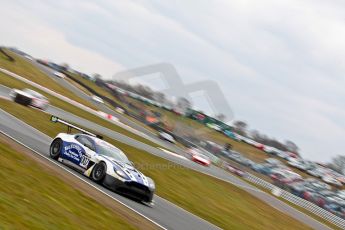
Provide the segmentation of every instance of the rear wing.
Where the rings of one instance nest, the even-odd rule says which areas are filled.
[[[85,134],[101,139],[103,139],[104,138],[100,135],[92,133],[79,127],[61,119],[55,116],[51,116],[50,120],[55,123],[60,123],[66,125],[68,129],[67,128],[67,133],[71,133],[71,130],[74,129],[79,131]]]

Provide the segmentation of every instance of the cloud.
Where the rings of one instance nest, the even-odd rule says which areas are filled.
[[[122,65],[101,55],[97,52],[73,45],[67,41],[64,33],[50,26],[43,21],[36,17],[37,14],[32,13],[14,5],[8,5],[8,8],[1,8],[0,11],[1,17],[6,18],[6,20],[0,20],[0,26],[6,33],[1,36],[1,42],[5,45],[18,47],[37,57],[49,59],[59,63],[69,63],[74,69],[81,69],[89,74],[96,73],[100,73],[109,77],[116,71],[123,69]],[[18,12],[15,14],[12,12]]]
[[[254,1],[232,1],[220,0],[212,2],[200,1],[199,3],[182,1],[167,2],[161,1],[110,1],[106,0],[94,1],[41,1],[6,1],[0,11],[0,17],[11,20],[0,20],[0,26],[8,31],[2,38],[2,42],[20,47],[40,57],[46,57],[61,62],[69,62],[72,66],[87,72],[98,72],[108,77],[120,70],[162,62],[169,62],[175,66],[186,84],[211,78],[220,85],[238,119],[247,120],[252,127],[282,140],[289,139],[294,140],[302,149],[303,155],[310,158],[324,161],[337,154],[342,154],[342,138],[345,133],[345,125],[343,121],[345,93],[342,89],[344,85],[345,35],[343,12],[345,5],[342,1],[308,1],[290,0],[276,1],[272,0]]]

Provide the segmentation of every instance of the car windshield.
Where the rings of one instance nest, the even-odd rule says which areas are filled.
[[[131,166],[131,163],[126,156],[121,150],[106,142],[102,141],[103,142],[97,143],[97,152],[98,154],[114,158],[116,160],[122,162],[126,164],[130,164]]]

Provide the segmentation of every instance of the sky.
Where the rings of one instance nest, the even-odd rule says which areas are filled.
[[[115,73],[133,68],[160,63],[168,63],[175,67],[184,84],[188,85],[206,80],[216,82],[228,102],[233,114],[228,120],[245,120],[250,127],[279,140],[292,140],[300,147],[302,156],[308,159],[325,162],[330,161],[333,156],[345,154],[344,146],[345,128],[345,93],[343,89],[345,68],[345,2],[338,0],[264,0],[258,1],[254,0],[176,1],[121,1],[103,0],[95,1],[69,0],[51,1],[2,0],[0,11],[0,45],[16,47],[38,58],[48,59],[60,63],[67,63],[73,68],[89,74],[98,73],[107,79],[111,79]],[[159,89],[166,87],[157,74],[138,79]],[[199,95],[193,102],[198,109],[215,114],[206,103],[206,97]]]

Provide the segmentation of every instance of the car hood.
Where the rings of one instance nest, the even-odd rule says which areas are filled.
[[[146,176],[134,167],[131,165],[127,164],[123,162],[118,161],[113,158],[109,157],[106,158],[113,164],[113,165],[116,169],[120,169],[121,170],[129,177],[131,181],[148,186],[148,180]]]

